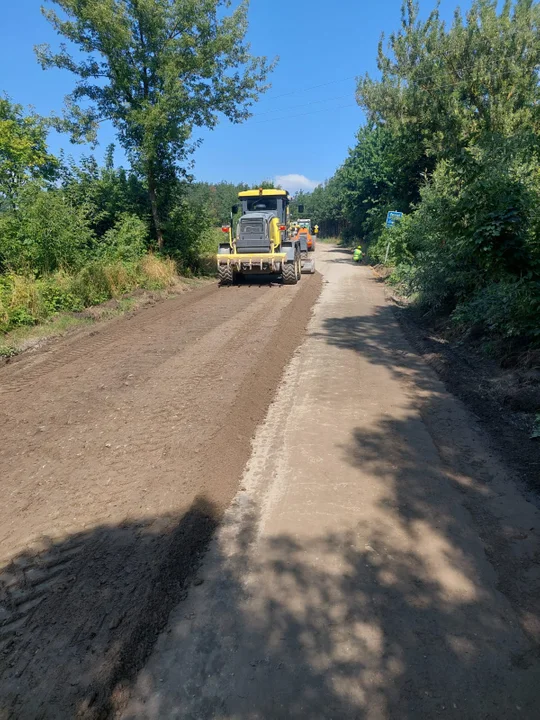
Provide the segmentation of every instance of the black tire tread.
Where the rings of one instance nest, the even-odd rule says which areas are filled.
[[[283,285],[293,285],[298,282],[297,271],[297,265],[296,261],[291,263],[286,263],[283,265],[283,269],[282,273],[283,277]]]
[[[234,276],[233,269],[229,266],[221,265],[218,270],[220,285],[224,286],[228,286],[233,284],[234,280]]]

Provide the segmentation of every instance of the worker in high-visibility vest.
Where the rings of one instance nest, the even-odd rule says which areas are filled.
[[[353,253],[353,261],[359,263],[361,262],[363,257],[363,253],[361,245],[357,245]]]
[[[319,226],[316,224],[314,227],[314,232],[316,236],[319,232]]]

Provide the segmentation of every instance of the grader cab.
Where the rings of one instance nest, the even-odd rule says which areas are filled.
[[[239,207],[233,206],[231,214],[231,224],[222,228],[228,235],[227,242],[220,243],[217,258],[217,267],[221,285],[232,285],[242,276],[259,275],[270,275],[281,276],[284,284],[289,285],[296,284],[300,278],[303,267],[301,240],[293,235],[290,228],[289,213],[289,194],[284,189],[259,189],[240,192],[238,197],[241,204],[241,215],[234,229],[233,220]],[[315,272],[314,265],[306,271]]]

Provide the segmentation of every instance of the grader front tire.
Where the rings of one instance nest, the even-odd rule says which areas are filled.
[[[284,264],[282,273],[284,285],[295,285],[298,281],[298,265],[297,260],[293,262],[289,262]]]
[[[220,285],[225,286],[230,286],[234,284],[234,274],[233,269],[229,266],[225,265],[221,265],[219,268],[219,279]]]

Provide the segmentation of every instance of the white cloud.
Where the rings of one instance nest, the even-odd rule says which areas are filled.
[[[277,175],[274,179],[275,183],[291,193],[294,193],[300,190],[307,191],[311,191],[319,185],[323,183],[319,181],[311,180],[305,176],[300,174],[288,174],[286,175]]]

